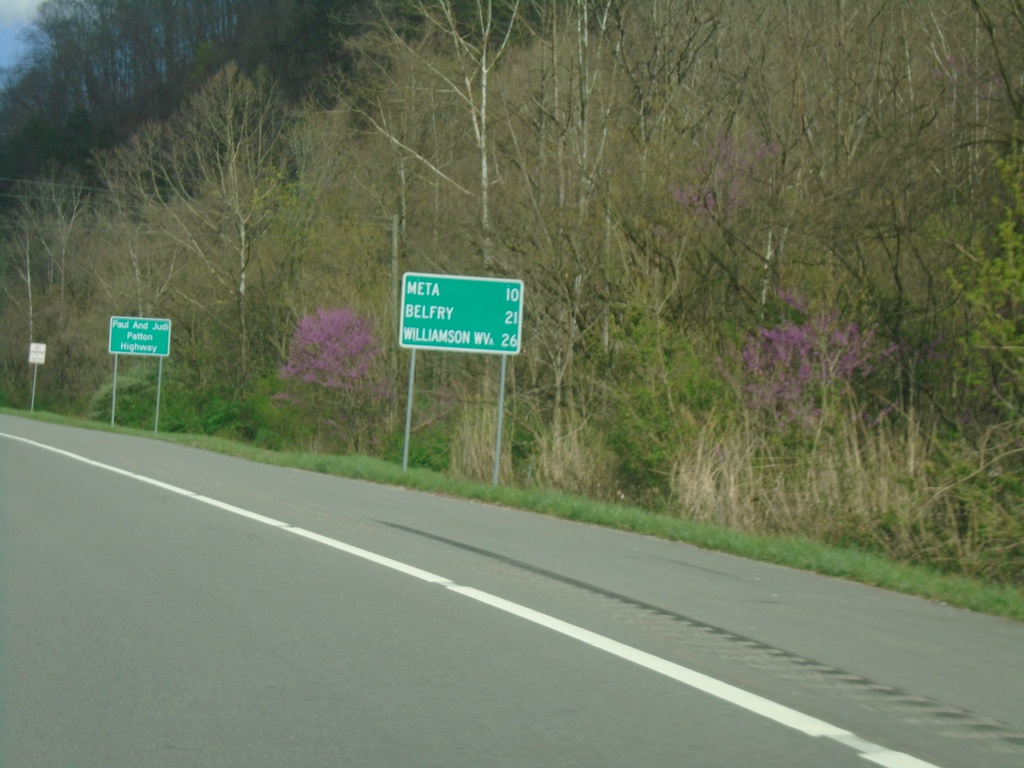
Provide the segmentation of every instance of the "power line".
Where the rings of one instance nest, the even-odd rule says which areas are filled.
[[[32,184],[38,186],[47,186],[86,191],[107,193],[111,190],[105,189],[65,183],[41,179],[19,179],[7,177],[0,177],[0,182],[7,182],[17,184]]]

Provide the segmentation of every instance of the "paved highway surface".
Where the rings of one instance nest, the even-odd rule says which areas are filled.
[[[0,416],[1,765],[9,766],[723,766],[944,768],[1024,765],[1024,625],[849,583],[643,537],[481,504],[262,465],[154,441]]]

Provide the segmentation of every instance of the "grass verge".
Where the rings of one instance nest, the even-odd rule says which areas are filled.
[[[432,470],[412,469],[405,473],[397,464],[362,456],[343,456],[271,451],[243,443],[210,436],[165,433],[157,434],[41,412],[32,414],[0,407],[0,412],[62,425],[148,437],[259,462],[496,504],[591,524],[653,536],[757,560],[841,578],[984,613],[1024,621],[1024,590],[892,561],[860,550],[833,548],[806,538],[753,535],[628,506],[594,502],[582,497],[535,488],[502,487],[457,480]]]

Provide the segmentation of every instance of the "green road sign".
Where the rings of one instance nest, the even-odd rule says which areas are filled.
[[[517,354],[520,350],[522,319],[523,281],[490,278],[411,273],[403,275],[399,340],[402,347],[499,354]]]
[[[113,316],[110,320],[109,349],[110,354],[127,355],[156,356],[164,357],[169,355],[171,320],[161,319]]]

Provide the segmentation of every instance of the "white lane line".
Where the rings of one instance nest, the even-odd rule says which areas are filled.
[[[4,437],[43,449],[162,489],[285,531],[427,582],[443,586],[450,591],[544,627],[667,677],[753,713],[811,736],[828,738],[854,750],[863,758],[884,768],[940,768],[933,764],[860,738],[854,733],[696,671],[583,628],[475,588],[459,585],[447,578],[367,550],[244,509],[194,492],[23,437],[0,433]]]
[[[860,753],[861,757],[885,768],[935,768],[932,764],[909,755],[891,750],[860,738],[853,734],[852,735],[832,737],[837,741],[851,748]]]
[[[379,565],[392,569],[409,576],[429,582],[446,586],[453,585],[452,581],[446,578],[393,559],[375,553],[304,529],[285,525],[284,530],[364,559]]]
[[[855,734],[693,670],[545,614],[471,587],[452,585],[450,590],[577,640],[668,677],[696,689],[814,737],[844,738]]]
[[[878,750],[880,751],[860,755],[867,760],[885,768],[935,768],[932,764],[906,754],[884,749]]]
[[[171,485],[158,480],[110,465],[99,462],[77,454],[21,437],[0,432],[0,436],[35,446],[64,456],[120,475],[125,476],[170,492],[185,496],[207,504],[244,517],[273,526],[285,528],[286,524],[230,504],[213,499],[177,486]]]

